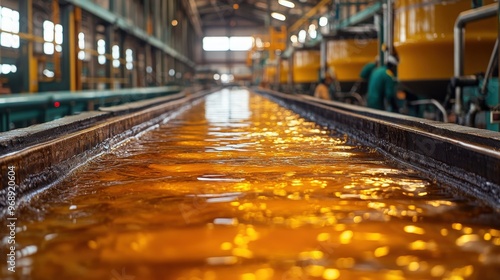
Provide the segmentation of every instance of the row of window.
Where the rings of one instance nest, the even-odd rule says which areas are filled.
[[[203,38],[203,50],[208,51],[247,51],[251,49],[253,44],[253,37],[247,36],[236,36],[232,37],[218,36],[208,36]]]
[[[19,12],[5,7],[0,7],[0,46],[10,48],[20,48],[20,38],[18,34],[20,30],[19,17]],[[56,52],[62,52],[63,34],[63,26],[59,24],[55,24],[47,20],[42,24],[44,41],[43,48],[43,53],[47,55],[52,55]],[[106,63],[106,41],[100,38],[97,42],[98,63],[102,65]],[[79,33],[78,38],[78,46],[80,50],[77,57],[81,60],[86,60],[85,45],[85,37],[84,33]],[[118,45],[112,46],[112,65],[116,68],[120,67],[120,50]],[[128,48],[125,52],[126,69],[133,70],[133,50]],[[4,74],[17,71],[16,65],[0,64],[0,72]],[[169,73],[171,77],[175,75],[175,72],[172,68]],[[236,36],[232,38],[234,42],[238,41]],[[46,76],[51,76],[49,72]]]
[[[10,48],[20,48],[20,38],[18,34],[20,31],[19,12],[5,7],[0,7],[0,46]],[[43,46],[43,52],[48,55],[52,55],[55,51],[59,52],[63,51],[61,45],[63,41],[63,29],[62,25],[53,23],[53,22],[47,20],[44,21],[42,26],[43,30],[43,38],[45,42]]]
[[[14,34],[19,33],[19,14],[17,11],[4,7],[0,7],[0,30],[2,31],[0,34],[0,45],[4,47],[15,48],[20,48],[20,40],[19,36]]]
[[[17,71],[17,66],[12,64],[0,64],[0,73],[3,74],[16,73]]]

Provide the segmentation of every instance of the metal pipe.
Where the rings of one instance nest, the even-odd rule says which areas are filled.
[[[280,90],[279,87],[281,80],[281,52],[280,54],[276,54],[276,67],[275,84],[275,88],[278,92]]]
[[[460,13],[455,22],[454,29],[454,77],[456,78],[462,76],[464,73],[464,64],[465,34],[464,29],[466,24],[475,21],[495,16],[498,11],[498,3],[494,3],[482,7],[470,10],[465,11]],[[461,87],[455,87],[455,114],[460,115],[462,108],[462,92]]]
[[[387,42],[386,40],[387,52],[388,54],[392,54],[393,52],[394,22],[394,4],[393,0],[387,0],[387,27],[386,34]]]
[[[385,57],[384,52],[382,49],[384,42],[385,37],[384,32],[384,27],[383,29],[384,23],[384,19],[382,14],[377,13],[374,17],[375,24],[378,29],[377,31],[378,37],[378,53],[379,57],[378,61],[379,65],[383,65],[385,61]]]
[[[323,39],[320,44],[320,76],[321,78],[325,78],[326,77],[327,65],[327,44],[326,39]]]
[[[295,93],[294,76],[293,70],[294,66],[294,61],[295,51],[294,49],[291,53],[291,54],[288,59],[289,61],[288,68],[288,82],[290,93]]]
[[[442,113],[443,117],[443,122],[448,122],[447,114],[445,109],[442,105],[441,103],[434,99],[424,99],[422,100],[417,100],[410,102],[410,105],[426,105],[430,104],[436,106],[438,110]]]
[[[381,40],[382,38],[382,43],[380,47],[381,53],[383,53],[384,54],[381,65],[385,65],[386,63],[386,59],[387,55],[385,55],[387,50],[388,34],[388,10],[387,3],[384,3],[382,7],[382,29],[380,30],[384,31],[382,33]]]
[[[486,95],[487,91],[488,82],[491,77],[493,72],[493,68],[497,65],[498,61],[498,52],[499,42],[498,37],[497,39],[494,46],[492,55],[491,56],[488,65],[485,75],[483,83],[481,89],[481,94]]]

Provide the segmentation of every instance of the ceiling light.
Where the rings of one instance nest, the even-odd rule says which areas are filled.
[[[298,40],[300,43],[304,43],[306,38],[307,34],[305,30],[301,30],[300,32],[299,30],[298,36]]]
[[[286,16],[282,14],[274,12],[270,14],[272,15],[271,16],[276,19],[281,21],[285,21],[286,20]]]
[[[278,0],[278,3],[283,6],[290,8],[294,8],[295,6],[296,5],[292,2],[287,0]]]
[[[319,21],[319,25],[323,27],[327,25],[328,23],[328,18],[323,16],[324,17],[320,17]]]
[[[171,24],[173,25],[171,26],[175,26],[174,27],[178,25],[178,21],[174,19],[175,20],[172,20]]]

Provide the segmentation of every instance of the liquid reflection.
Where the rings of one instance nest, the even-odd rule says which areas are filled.
[[[24,226],[17,231],[16,241],[23,250],[17,268],[19,277],[38,279],[108,279],[125,274],[136,279],[465,279],[498,279],[500,275],[500,225],[497,212],[474,201],[448,191],[449,187],[438,185],[421,178],[413,171],[394,168],[375,152],[352,141],[345,136],[312,123],[262,97],[241,90],[233,91],[226,90],[209,96],[204,103],[194,105],[190,110],[91,163],[38,199],[22,214]],[[13,276],[2,269],[2,280]]]

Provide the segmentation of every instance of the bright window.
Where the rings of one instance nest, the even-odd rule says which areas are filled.
[[[6,64],[0,64],[0,73],[4,74],[15,73],[17,72],[17,67],[16,65]]]
[[[253,38],[249,36],[236,36],[232,37],[218,36],[213,36],[209,37],[203,37],[203,49],[206,51],[246,51],[251,49],[253,44]]]
[[[60,52],[62,51],[63,35],[63,29],[62,25],[58,24],[54,24],[53,22],[47,20],[43,22],[43,37],[45,42],[43,48],[45,54],[50,55],[54,54],[55,51]]]
[[[225,51],[229,50],[229,38],[227,37],[219,37],[213,36],[215,37],[204,37],[203,40],[203,49],[206,51]]]
[[[85,50],[84,52],[85,46],[85,36],[83,32],[80,32],[78,36],[78,44],[80,51],[78,53],[78,57],[80,60],[84,60],[85,58]]]
[[[105,40],[101,39],[97,41],[97,51],[99,55],[98,56],[98,63],[102,65],[104,65],[106,62],[106,55],[105,57],[106,49],[106,44]]]
[[[0,30],[5,32],[0,32],[0,45],[4,47],[19,48],[20,44],[20,40],[19,35],[14,35],[19,33],[19,12],[5,7],[0,7]]]
[[[120,62],[119,60],[120,56],[120,52],[119,47],[118,45],[114,45],[112,48],[113,68],[118,68],[120,66]]]
[[[133,68],[133,53],[132,49],[128,49],[125,51],[126,69],[128,70],[132,70]]]
[[[248,37],[238,36],[240,37],[230,37],[229,40],[230,50],[233,51],[247,51],[251,49],[253,44],[253,39],[254,38],[246,36]]]

